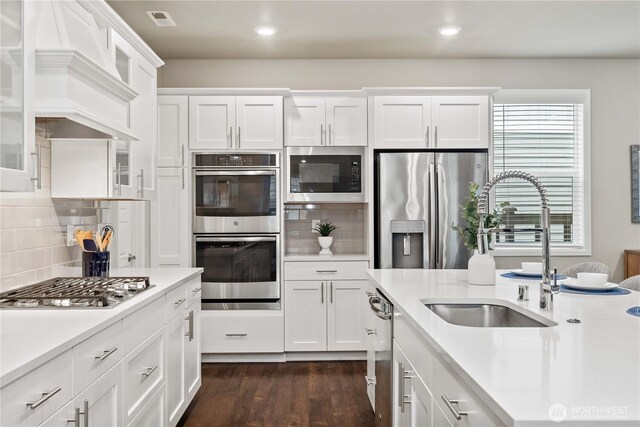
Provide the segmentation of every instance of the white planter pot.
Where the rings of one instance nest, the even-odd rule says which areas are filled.
[[[496,270],[494,258],[489,254],[479,254],[477,248],[468,263],[468,284],[473,285],[488,286],[495,285],[495,278]]]
[[[332,251],[329,249],[331,245],[333,240],[333,236],[328,236],[322,237],[318,237],[318,241],[322,249],[319,253],[321,255],[332,255]]]

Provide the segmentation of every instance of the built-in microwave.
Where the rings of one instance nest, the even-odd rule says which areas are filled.
[[[364,147],[286,147],[286,202],[364,202],[363,164],[364,154]]]

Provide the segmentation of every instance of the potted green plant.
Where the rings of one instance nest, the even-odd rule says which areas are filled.
[[[471,181],[469,184],[469,195],[466,203],[460,206],[462,210],[461,217],[465,223],[456,225],[452,224],[452,229],[458,232],[463,240],[466,247],[474,251],[474,254],[469,261],[468,266],[468,280],[470,284],[477,285],[491,285],[495,284],[495,262],[490,254],[479,254],[477,236],[480,220],[478,216],[477,209],[479,197],[479,185]],[[501,224],[502,220],[503,209],[510,204],[507,202],[502,202],[495,207],[492,211],[484,216],[483,223],[483,228],[493,228],[497,227]],[[489,244],[493,240],[490,232],[488,235]]]
[[[313,229],[320,234],[318,241],[322,249],[319,253],[321,255],[332,255],[332,251],[330,249],[333,239],[333,237],[329,235],[338,228],[330,222],[323,223],[318,223]]]

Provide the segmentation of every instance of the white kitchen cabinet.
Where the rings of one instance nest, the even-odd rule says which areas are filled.
[[[375,410],[375,383],[376,379],[375,372],[375,353],[377,334],[376,323],[377,325],[377,317],[370,307],[369,298],[375,296],[375,287],[371,281],[367,281],[367,286],[364,290],[362,296],[365,307],[363,315],[363,320],[366,336],[367,366],[367,375],[365,376],[365,380],[367,387],[367,394],[373,410]]]
[[[434,148],[489,148],[489,100],[487,96],[433,96],[432,101],[432,118],[434,141]]]
[[[2,24],[2,37],[0,41],[0,83],[2,91],[2,101],[0,105],[0,191],[34,191],[34,183],[40,185],[40,175],[38,171],[40,164],[40,155],[35,143],[35,117],[33,104],[35,80],[34,45],[33,40],[35,31],[24,31],[32,23],[34,16],[33,3],[25,1],[2,1],[0,5],[0,13]]]
[[[121,409],[122,399],[122,365],[119,363],[85,390],[77,395],[74,400],[73,407],[78,408],[83,413],[80,418],[80,425],[95,427],[105,427],[122,425],[122,413]],[[73,419],[72,415],[69,419]]]
[[[368,282],[364,278],[368,263],[360,261],[347,261],[343,262],[289,262],[285,263],[285,351],[366,351],[366,336],[364,313],[368,304],[362,297]]]
[[[133,420],[129,425],[129,427],[161,427],[166,425],[165,420],[165,398],[166,392],[165,388],[161,388],[149,401],[145,407],[141,411]]]
[[[394,341],[393,352],[393,371],[394,375],[393,390],[392,394],[393,398],[392,410],[394,427],[432,427],[432,404],[433,400],[431,394],[398,344]]]
[[[369,306],[363,303],[362,295],[367,285],[367,281],[357,280],[339,280],[328,282],[329,303],[327,307],[327,350],[332,351],[357,351],[366,349],[366,333],[364,325],[364,311]]]
[[[138,94],[135,99],[130,102],[128,120],[131,131],[139,140],[132,143],[132,160],[129,171],[130,175],[129,179],[136,190],[135,198],[143,200],[153,200],[155,196],[155,174],[157,138],[157,72],[156,67],[137,51],[115,30],[111,28],[110,35],[110,51],[117,70],[124,82],[129,84]]]
[[[407,404],[405,413],[397,412],[408,419],[413,416],[417,419],[428,419],[424,413],[426,409],[431,411],[431,426],[446,427],[452,426],[464,427],[504,426],[504,424],[480,399],[448,365],[436,352],[408,323],[402,316],[395,316],[394,321],[394,345],[393,349],[394,365],[393,377],[394,391],[394,408],[400,409],[399,404],[400,389],[404,383]],[[404,379],[398,363],[403,363]],[[427,403],[427,393],[431,398],[431,404]],[[422,425],[420,424],[397,424],[393,425]],[[394,421],[403,419],[394,416]],[[412,415],[406,415],[407,410]],[[445,403],[446,398],[450,404]]]
[[[87,198],[110,199],[135,199],[137,191],[135,179],[132,175],[132,143],[128,141],[110,140],[97,140],[57,139],[51,141],[51,194],[53,198]]]
[[[157,191],[156,200],[150,203],[150,235],[151,267],[189,267],[190,240],[191,236],[189,225],[189,187],[188,172],[186,168],[157,168]]]
[[[200,327],[200,299],[196,298],[191,305],[183,309],[172,320],[167,323],[166,330],[167,379],[166,386],[167,414],[166,412],[167,425],[172,427],[176,425],[200,386],[201,382]],[[175,305],[170,292],[167,296],[167,306]],[[182,295],[186,295],[189,285],[185,285],[175,290],[182,291]]]
[[[189,96],[189,149],[218,150],[250,150],[281,149],[283,142],[282,120],[283,116],[282,96]]]
[[[325,291],[326,281],[285,281],[285,351],[325,351],[327,347],[327,328],[326,324],[327,314]]]
[[[286,131],[285,146],[367,146],[367,103],[366,98],[352,97],[329,97],[323,98],[299,96],[285,99],[285,127]]]
[[[198,297],[186,310],[187,332],[185,336],[185,379],[187,402],[191,402],[201,385],[202,378],[201,372],[201,301]]]
[[[188,143],[188,111],[189,105],[187,96],[162,95],[158,97],[158,128],[157,167],[188,167],[187,151]],[[161,186],[160,180],[157,187]]]
[[[279,310],[257,310],[252,312],[231,310],[227,311],[221,310],[206,310],[201,313],[202,328],[201,339],[201,353],[229,354],[240,353],[281,353],[285,351],[284,342],[284,332],[285,328],[283,312]]]
[[[167,339],[166,344],[167,366],[167,390],[166,394],[167,402],[167,413],[168,425],[172,427],[176,425],[186,407],[185,366],[185,349],[184,340],[187,330],[187,326],[182,316],[178,316],[168,323],[167,322],[166,331]]]
[[[489,148],[489,96],[453,96],[378,96],[374,98],[374,148]]]

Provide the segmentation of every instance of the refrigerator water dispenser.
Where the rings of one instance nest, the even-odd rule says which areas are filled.
[[[425,222],[423,220],[391,220],[392,246],[392,268],[424,268],[423,253]]]

